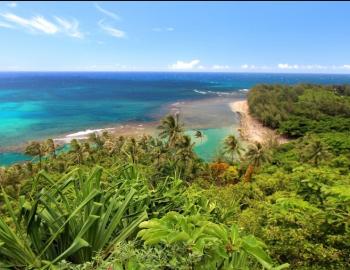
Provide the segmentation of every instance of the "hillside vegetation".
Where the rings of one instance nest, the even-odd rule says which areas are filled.
[[[248,96],[248,101],[251,113],[260,120],[265,125],[273,128],[277,128],[282,133],[294,137],[299,137],[309,132],[319,133],[332,131],[349,132],[350,128],[350,86],[336,85],[326,86],[305,84],[293,86],[281,85],[258,85],[251,90]]]
[[[168,116],[161,120],[159,127],[159,137],[117,137],[107,133],[100,135],[93,134],[86,142],[71,141],[68,152],[59,152],[52,139],[44,143],[34,142],[26,148],[26,153],[32,155],[35,161],[0,169],[0,182],[2,190],[0,201],[0,269],[256,269],[350,269],[350,179],[349,86],[290,85],[258,85],[249,93],[248,100],[252,113],[264,123],[296,139],[280,146],[273,140],[249,145],[245,150],[232,134],[224,141],[222,154],[210,163],[203,162],[193,151],[194,144],[184,133],[184,128],[178,116]],[[201,138],[200,130],[194,136]]]

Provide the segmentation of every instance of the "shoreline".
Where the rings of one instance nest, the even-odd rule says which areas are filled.
[[[80,131],[59,136],[53,139],[55,143],[60,144],[68,144],[71,140],[75,139],[80,140],[84,140],[88,139],[89,135],[93,133],[99,134],[99,135],[106,131],[114,135],[121,136],[138,136],[149,135],[153,134],[156,130],[156,126],[158,125],[158,121],[154,121],[150,122],[145,122],[127,123],[123,123],[116,125],[111,125],[108,127],[99,128],[95,129],[88,129]]]
[[[51,137],[33,139],[32,141],[44,142],[47,138],[52,138],[57,145],[60,146],[67,144],[73,139],[82,140],[88,139],[89,135],[93,133],[100,134],[105,131],[107,131],[117,136],[132,136],[137,137],[145,135],[155,135],[157,131],[157,127],[162,116],[169,114],[180,113],[181,117],[188,129],[199,129],[218,128],[229,125],[224,123],[231,122],[232,118],[232,113],[229,106],[230,103],[242,98],[238,98],[217,96],[216,97],[212,97],[190,100],[179,100],[165,105],[163,115],[155,117],[155,120],[148,122],[134,122],[114,123],[100,127],[93,127],[51,136]],[[0,153],[22,153],[30,141],[15,145],[2,147],[0,149]],[[217,107],[222,107],[224,105],[228,107],[226,111],[217,112]]]
[[[233,112],[238,114],[240,118],[240,124],[238,130],[242,139],[248,142],[255,142],[264,143],[270,139],[276,139],[279,144],[287,143],[289,140],[282,136],[277,134],[275,130],[265,126],[258,120],[251,116],[249,112],[249,106],[247,100],[241,100],[239,101],[234,101],[229,104],[232,111]]]
[[[105,131],[118,136],[134,136],[136,137],[146,135],[153,135],[156,130],[156,126],[158,125],[158,121],[154,121],[150,122],[146,122],[126,123],[116,124],[103,127],[99,128],[87,128],[87,129],[58,135],[45,138],[47,139],[36,139],[30,140],[32,141],[44,142],[51,137],[57,146],[61,146],[70,143],[71,140],[75,139],[80,140],[87,140],[90,134],[95,133],[100,135]],[[13,146],[4,147],[0,148],[0,154],[5,153],[23,153],[26,147],[30,141],[28,141],[22,144]]]

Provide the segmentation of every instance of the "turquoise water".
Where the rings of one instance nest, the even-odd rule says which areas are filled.
[[[6,152],[4,153],[0,153],[0,165],[8,165],[19,162],[28,161],[32,160],[32,157],[24,155],[23,153],[13,152]]]
[[[236,134],[238,137],[237,131],[234,126],[229,127],[218,128],[204,129],[197,129],[202,132],[203,136],[202,140],[195,138],[194,135],[195,130],[186,131],[186,134],[191,136],[192,140],[196,143],[194,150],[200,157],[207,161],[208,161],[216,157],[222,147],[222,143],[227,136],[231,134]],[[33,158],[22,153],[14,152],[7,152],[5,153],[0,153],[0,165],[9,165],[21,161],[29,161]],[[66,146],[64,149],[65,150],[69,149]]]
[[[0,72],[0,153],[0,164],[8,164],[29,158],[12,151],[31,140],[44,139],[50,137],[55,138],[59,135],[73,133],[87,129],[101,128],[112,124],[121,123],[137,122],[144,123],[157,120],[168,111],[168,105],[181,101],[187,102],[222,96],[233,98],[244,98],[247,89],[258,83],[309,83],[332,84],[350,83],[350,75],[298,74],[200,73],[122,72],[62,72],[58,73],[26,72]],[[204,130],[208,137],[207,142],[197,146],[196,151],[205,157],[211,157],[210,150],[216,151],[217,143],[224,135],[228,126],[227,121],[221,123],[222,113],[214,114],[218,118],[217,125],[209,126]],[[191,123],[196,123],[196,117],[191,117]],[[213,107],[211,112],[220,110]],[[201,108],[204,114],[206,108]]]
[[[9,165],[20,162],[31,161],[36,162],[37,158],[34,158],[23,153],[19,152],[3,152],[5,153],[0,153],[0,165],[6,166]],[[61,146],[56,149],[56,153],[58,154],[62,152],[66,152],[69,151],[69,145],[66,144]]]
[[[203,135],[203,140],[194,137],[194,130],[190,130],[185,133],[191,136],[192,140],[196,143],[195,148],[195,152],[202,158],[207,161],[209,161],[218,156],[222,148],[224,140],[228,135],[234,134],[238,137],[237,129],[233,126],[228,127],[216,128],[203,129],[199,129]]]

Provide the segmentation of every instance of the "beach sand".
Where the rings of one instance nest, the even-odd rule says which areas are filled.
[[[243,140],[250,142],[258,142],[263,143],[270,139],[276,139],[278,143],[282,144],[288,142],[288,140],[282,136],[277,134],[274,130],[265,126],[259,121],[250,115],[249,108],[247,100],[241,100],[239,101],[235,101],[229,104],[232,111],[239,114],[240,118],[240,124],[239,131],[241,136]]]

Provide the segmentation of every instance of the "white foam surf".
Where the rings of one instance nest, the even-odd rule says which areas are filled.
[[[204,95],[209,95],[226,96],[233,96],[237,95],[237,93],[247,92],[250,90],[248,89],[239,89],[238,91],[226,92],[219,91],[203,90],[194,89],[193,91],[199,94]]]
[[[77,132],[66,135],[63,137],[59,138],[55,138],[54,141],[58,143],[68,143],[72,140],[74,139],[81,140],[88,139],[89,135],[93,133],[100,134],[105,131],[112,131],[115,129],[113,128],[106,128],[102,129],[89,129],[82,131]]]

